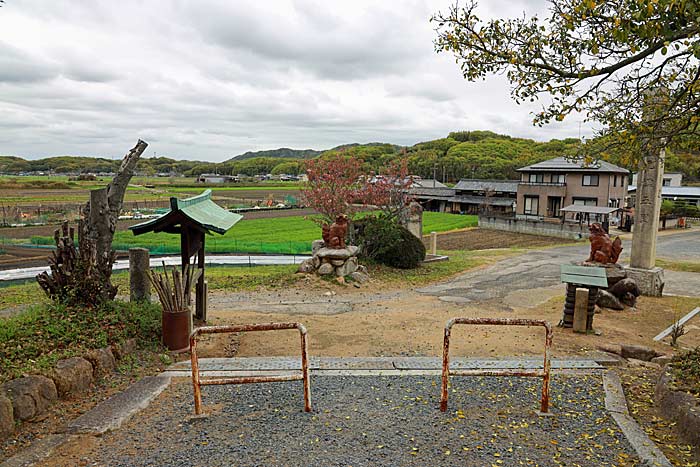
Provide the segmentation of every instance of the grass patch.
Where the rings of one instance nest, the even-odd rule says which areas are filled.
[[[665,269],[684,272],[689,272],[700,273],[700,262],[696,262],[678,261],[659,259],[657,258],[655,263],[657,267],[661,267]]]
[[[303,254],[311,252],[311,242],[322,235],[319,226],[310,219],[303,216],[285,217],[253,219],[243,219],[223,236],[215,235],[208,236],[206,242],[206,251],[210,253],[256,253],[279,254]],[[135,236],[129,231],[120,231],[115,234],[113,248],[120,250],[127,250],[134,247],[148,248],[153,254],[174,254],[180,252],[180,240],[178,235],[161,233],[151,233]],[[477,225],[478,220],[476,216],[425,212],[423,222],[424,235],[432,231],[443,232]],[[31,237],[32,244],[45,245],[54,245],[53,237]]]
[[[0,309],[4,309],[29,304],[41,304],[48,301],[47,300],[44,293],[40,288],[36,281],[32,280],[33,281],[21,284],[16,284],[0,286]]]
[[[448,278],[475,268],[493,263],[503,258],[517,254],[522,250],[515,249],[501,249],[503,250],[447,251],[437,251],[440,254],[449,256],[449,260],[424,264],[414,269],[397,269],[375,263],[368,263],[368,270],[371,277],[392,286],[398,286],[403,285],[412,287],[425,285]]]
[[[423,213],[423,234],[426,235],[433,231],[438,232],[443,232],[470,227],[474,227],[478,226],[478,216],[474,215],[466,215],[432,212],[427,211]]]
[[[0,189],[39,189],[62,190],[67,190],[77,187],[74,183],[61,180],[49,179],[35,179],[13,178],[0,178]]]
[[[270,288],[280,288],[292,285],[301,277],[295,275],[298,265],[270,265],[249,267],[235,266],[207,266],[205,273],[209,290],[224,290],[230,292],[250,291],[261,287]],[[119,287],[119,293],[126,296],[129,292],[129,273],[125,271],[114,274],[112,282]]]
[[[146,304],[133,304],[117,301],[92,310],[70,308],[57,304],[50,304],[34,307],[19,315],[2,320],[0,328],[0,381],[11,379],[26,373],[46,372],[60,359],[81,354],[90,349],[100,348],[132,337],[137,338],[141,346],[152,346],[160,340],[160,306]]]

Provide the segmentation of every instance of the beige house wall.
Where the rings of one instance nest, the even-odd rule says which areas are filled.
[[[597,205],[607,207],[610,199],[619,200],[619,206],[624,208],[624,200],[627,193],[628,177],[624,174],[612,174],[606,173],[590,174],[599,176],[599,184],[595,186],[583,186],[583,176],[589,174],[581,173],[566,173],[566,186],[547,185],[551,180],[551,174],[544,172],[544,184],[531,184],[521,183],[518,187],[516,202],[516,215],[523,215],[525,207],[525,196],[539,196],[539,205],[538,216],[547,217],[548,197],[562,197],[561,208],[574,204],[574,198],[585,198],[596,199]],[[525,182],[529,181],[529,173],[522,173],[521,181]],[[618,179],[615,184],[615,175]]]

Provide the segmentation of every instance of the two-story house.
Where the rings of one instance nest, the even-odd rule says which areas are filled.
[[[587,164],[582,160],[575,160],[559,157],[518,169],[521,176],[517,191],[516,217],[558,218],[564,220],[563,208],[573,205],[602,207],[607,208],[623,208],[627,191],[629,171],[605,161],[595,161]]]

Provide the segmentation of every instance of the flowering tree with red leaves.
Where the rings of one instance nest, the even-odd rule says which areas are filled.
[[[362,206],[353,204],[362,190],[363,180],[361,168],[361,161],[339,155],[328,159],[313,159],[306,162],[306,172],[309,180],[302,189],[302,197],[305,203],[319,212],[322,217],[319,222],[334,222],[337,216],[345,213],[351,220]]]
[[[409,189],[413,182],[408,173],[406,161],[391,163],[384,175],[363,173],[361,160],[339,154],[331,158],[310,160],[305,164],[308,181],[302,189],[302,197],[307,205],[317,210],[322,216],[320,223],[333,222],[338,215],[345,214],[352,220],[359,211],[365,208],[379,208],[388,219],[401,222],[407,206],[412,199]]]

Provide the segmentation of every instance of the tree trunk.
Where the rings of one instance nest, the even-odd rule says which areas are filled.
[[[139,140],[136,145],[124,158],[117,174],[106,187],[91,191],[88,203],[84,206],[78,230],[78,247],[77,256],[72,239],[67,238],[67,226],[63,230],[63,236],[57,230],[55,235],[57,250],[50,259],[52,274],[43,273],[37,276],[37,280],[46,293],[52,298],[90,304],[111,300],[116,296],[117,288],[111,284],[111,276],[115,255],[112,249],[112,242],[125,193],[139,158],[146,148],[148,144]]]

